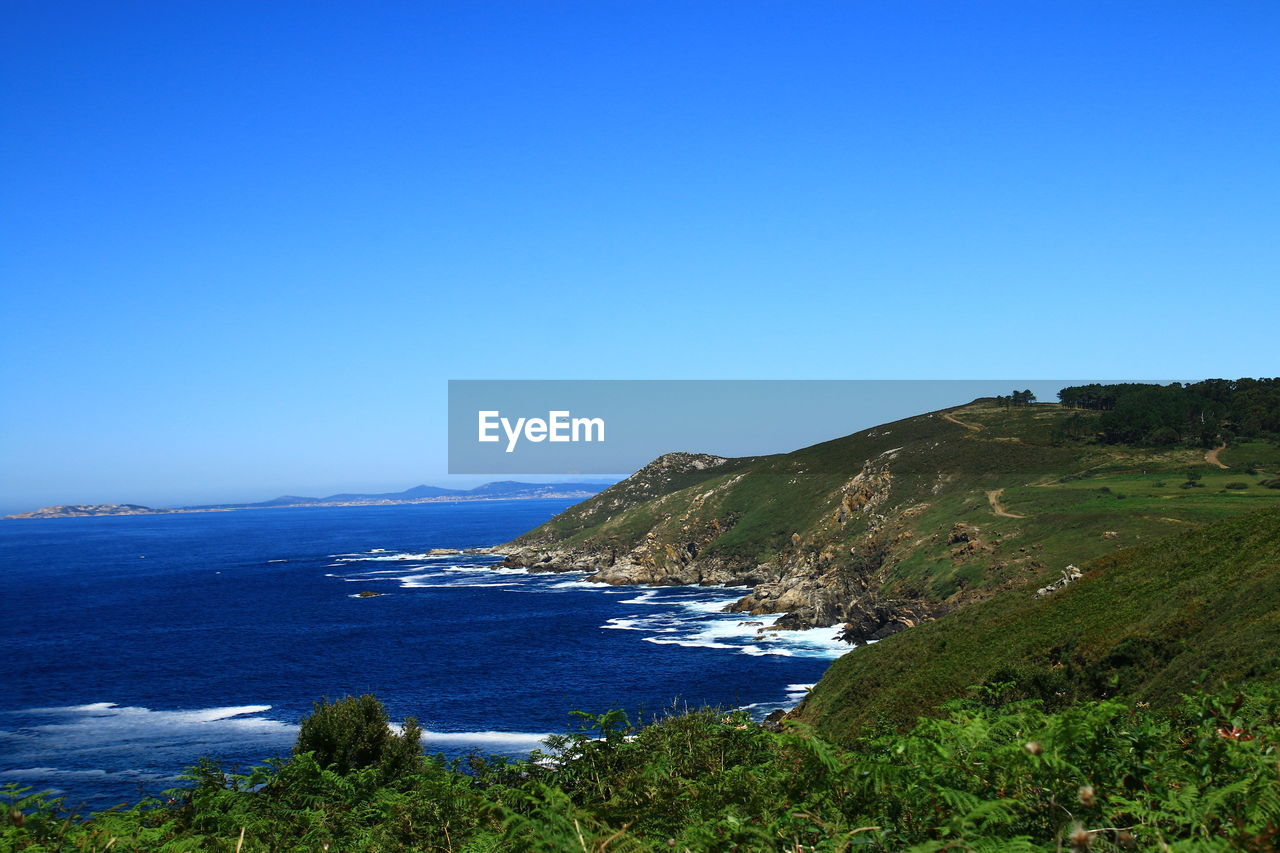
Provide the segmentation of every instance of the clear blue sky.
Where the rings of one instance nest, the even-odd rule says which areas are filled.
[[[445,381],[449,378],[975,378],[1001,376],[1273,376],[1280,283],[1280,4],[1273,2],[574,2],[14,2],[0,31],[0,267],[5,325],[0,345],[0,508],[87,501],[169,503],[443,483]]]

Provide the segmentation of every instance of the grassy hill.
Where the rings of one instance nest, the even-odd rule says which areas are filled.
[[[846,741],[868,725],[884,721],[899,725],[913,722],[918,714],[983,683],[995,699],[1042,699],[1050,708],[1067,706],[1078,700],[1122,696],[1159,706],[1172,705],[1184,691],[1213,690],[1259,678],[1273,679],[1280,670],[1280,506],[1221,521],[1097,559],[1085,566],[1082,578],[1042,597],[1027,589],[1012,589],[926,625],[851,652],[835,662],[794,716],[815,723],[827,738]]]
[[[739,459],[673,453],[504,547],[512,564],[549,570],[590,569],[598,580],[616,583],[735,583],[755,588],[736,607],[755,614],[779,614],[782,627],[843,624],[850,640],[877,639],[1016,588],[1043,586],[1072,566],[1259,507],[1280,505],[1280,490],[1263,486],[1280,466],[1280,452],[1270,443],[1253,440],[1213,453],[1187,445],[1148,447],[1102,443],[1087,439],[1101,414],[1050,404],[1011,407],[990,399],[902,420],[786,454]]]

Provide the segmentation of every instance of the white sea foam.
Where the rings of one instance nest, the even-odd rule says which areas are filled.
[[[817,684],[789,684],[786,688],[786,695],[789,700],[793,700],[797,702],[804,698]]]
[[[553,589],[582,589],[599,590],[602,584],[583,580],[570,580],[568,581],[560,581],[548,584],[546,588]]]
[[[534,749],[540,748],[551,733],[505,732],[497,731],[446,732],[424,731],[422,740],[427,750],[442,746],[453,749],[471,747],[483,752],[488,750],[525,753]]]
[[[617,617],[609,619],[601,628],[608,629],[663,633],[670,633],[679,632],[679,628],[664,624],[667,620],[663,617],[636,617]]]
[[[609,619],[600,628],[637,631],[649,634],[643,640],[661,645],[732,650],[751,656],[769,656],[835,658],[850,650],[851,646],[837,638],[837,626],[796,631],[770,629],[766,622],[777,618],[780,614],[744,620],[741,614],[723,613],[723,607],[736,599],[677,596],[664,596],[661,589],[651,589],[621,603],[637,605],[667,606],[670,610],[653,614],[630,614]]]
[[[623,604],[657,604],[662,602],[654,601],[659,593],[659,589],[646,589],[634,598],[626,599],[619,602]]]
[[[83,705],[33,709],[5,714],[38,715],[53,721],[30,721],[20,727],[6,730],[4,740],[8,763],[41,768],[67,754],[127,757],[145,753],[153,766],[182,767],[198,754],[214,754],[226,748],[250,749],[263,757],[288,750],[296,736],[297,727],[265,716],[271,705],[251,705],[179,710],[157,710],[102,702]]]
[[[501,588],[517,586],[516,582],[477,582],[423,583],[413,578],[403,578],[401,588],[410,589],[443,588]]]
[[[740,600],[741,596],[737,596],[732,598],[719,598],[703,601],[695,601],[680,602],[680,606],[699,613],[720,613],[725,612],[726,608],[736,603]]]
[[[346,563],[369,562],[410,561],[439,561],[453,559],[456,555],[444,555],[414,552],[387,553],[375,552],[363,554],[329,555],[334,559]]]
[[[695,637],[681,638],[643,637],[644,641],[660,645],[674,645],[689,648],[709,648],[742,650],[742,646],[718,642],[710,639],[702,639]]]
[[[41,781],[48,779],[87,780],[96,781],[106,779],[119,779],[145,781],[176,781],[182,777],[176,774],[171,775],[155,773],[134,769],[126,769],[116,771],[98,768],[75,770],[52,767],[28,767],[0,771],[0,778],[22,781],[26,780]]]
[[[455,573],[489,573],[505,575],[527,575],[529,570],[522,568],[515,568],[505,567],[498,564],[490,566],[482,564],[458,564],[460,565],[443,567],[441,571]]]

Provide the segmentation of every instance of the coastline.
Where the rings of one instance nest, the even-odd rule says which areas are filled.
[[[149,507],[106,511],[71,510],[54,512],[55,507],[0,516],[0,520],[23,520],[65,518],[154,515],[219,512],[329,507],[395,506],[442,503],[470,503],[483,502],[584,499],[592,495],[584,493],[557,493],[551,494],[500,496],[448,496],[393,500],[322,502],[310,502],[264,506],[251,504],[202,507],[153,508]]]

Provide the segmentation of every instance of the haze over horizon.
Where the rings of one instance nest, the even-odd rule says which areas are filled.
[[[2,39],[0,278],[8,327],[0,342],[0,513],[59,503],[197,504],[319,494],[394,491],[419,482],[446,484],[445,381],[460,378],[993,378],[1015,375],[1236,377],[1275,374],[1274,341],[1265,317],[1277,315],[1280,92],[1280,4],[1107,2],[842,4],[799,2],[562,5],[534,3],[10,3]]]

